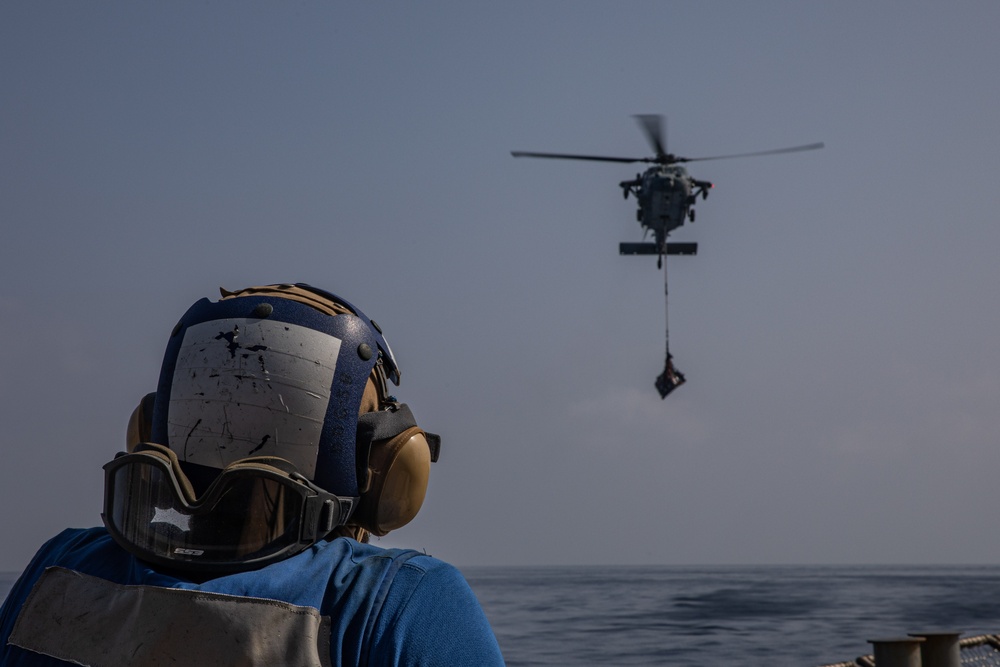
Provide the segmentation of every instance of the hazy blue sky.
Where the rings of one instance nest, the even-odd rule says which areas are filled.
[[[462,2],[104,2],[5,2],[0,5],[0,349],[3,464],[0,468],[0,570],[20,570],[42,542],[63,527],[99,525],[104,463],[122,448],[127,417],[142,395],[155,388],[163,346],[176,320],[197,298],[252,284],[301,280],[340,293],[381,323],[402,365],[400,396],[445,443],[418,520],[381,543],[417,547],[457,564],[682,563],[976,563],[997,561],[1000,452],[1000,261],[999,3],[993,2]],[[628,165],[513,159],[511,149],[647,156],[633,113],[666,113],[671,151],[686,156],[727,154],[824,141],[824,151],[690,165],[693,175],[717,184],[697,218],[671,238],[699,243],[699,257],[671,260],[671,349],[689,382],[663,402],[652,387],[663,361],[663,281],[652,258],[618,257],[617,242],[642,240],[632,201],[623,201],[616,184],[636,172]]]

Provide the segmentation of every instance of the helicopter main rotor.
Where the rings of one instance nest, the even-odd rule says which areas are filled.
[[[762,151],[705,157],[686,158],[666,152],[665,133],[663,129],[663,116],[655,114],[634,115],[656,155],[652,157],[638,158],[603,156],[576,154],[520,151],[511,151],[513,157],[527,157],[625,163],[644,163],[666,165],[702,161],[770,155],[819,149],[824,147],[823,142]]]

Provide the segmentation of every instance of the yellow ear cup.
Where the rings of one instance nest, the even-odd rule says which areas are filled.
[[[153,407],[156,396],[155,392],[146,394],[134,410],[128,422],[126,437],[126,451],[132,452],[138,444],[151,441],[151,434]]]
[[[431,460],[430,448],[422,430],[417,427],[412,427],[388,441],[373,443],[369,460],[368,485],[362,494],[358,509],[350,523],[355,524],[380,537],[410,522],[417,514],[425,497],[429,476]]]

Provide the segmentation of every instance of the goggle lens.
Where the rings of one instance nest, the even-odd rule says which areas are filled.
[[[343,500],[324,493],[320,499],[316,489],[267,466],[240,466],[237,470],[224,470],[202,497],[194,504],[186,498],[170,463],[158,456],[143,453],[123,456],[106,465],[105,522],[113,536],[142,558],[156,562],[205,567],[252,566],[270,561],[276,556],[293,553],[324,536],[316,528],[324,523],[320,508]]]

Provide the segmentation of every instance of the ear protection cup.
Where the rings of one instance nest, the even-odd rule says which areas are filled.
[[[145,395],[130,417],[127,428],[126,439],[126,451],[132,453],[137,445],[151,440],[153,407],[156,396],[156,392]]]
[[[380,537],[410,522],[417,514],[425,498],[432,458],[432,449],[423,430],[414,425],[393,438],[372,443],[367,468],[367,479],[362,489],[360,504],[350,522]]]

